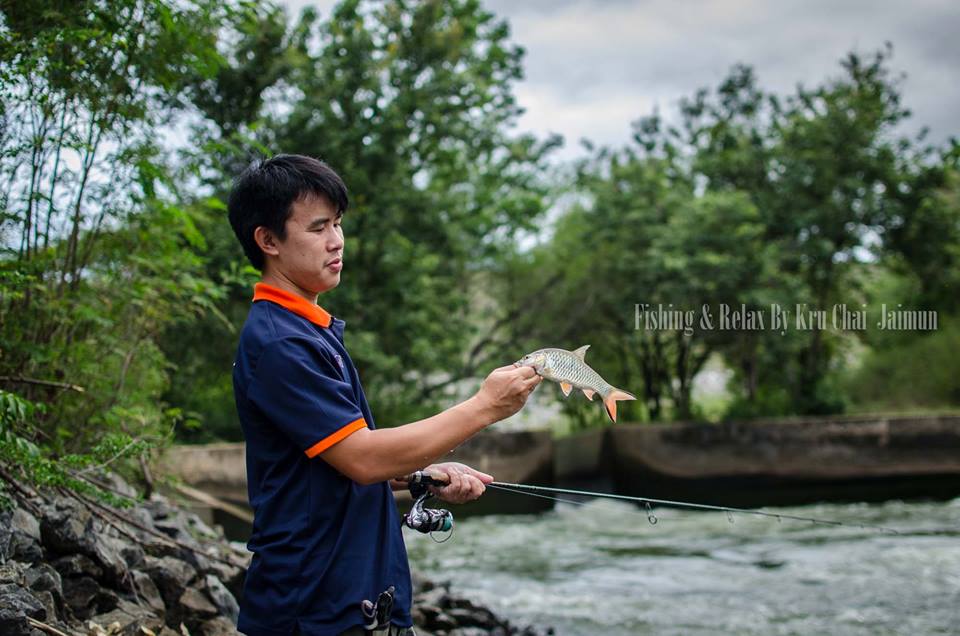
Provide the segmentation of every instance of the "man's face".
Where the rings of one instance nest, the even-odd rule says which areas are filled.
[[[278,253],[273,263],[274,269],[303,290],[319,294],[334,288],[340,283],[344,242],[341,217],[325,197],[309,196],[305,199],[293,203],[291,215],[285,223],[286,240],[274,242]]]

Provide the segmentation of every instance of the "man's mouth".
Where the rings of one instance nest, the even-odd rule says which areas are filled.
[[[325,266],[336,272],[341,271],[342,267],[342,261],[339,257],[328,262]]]

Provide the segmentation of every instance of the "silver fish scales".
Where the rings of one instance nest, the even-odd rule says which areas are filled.
[[[616,402],[622,400],[636,400],[635,396],[608,383],[583,360],[589,345],[585,345],[573,351],[556,348],[547,348],[538,350],[526,355],[517,362],[517,366],[531,366],[543,378],[559,383],[564,396],[568,396],[574,387],[580,389],[588,399],[593,400],[594,393],[600,395],[607,413],[611,420],[616,423],[617,411]]]

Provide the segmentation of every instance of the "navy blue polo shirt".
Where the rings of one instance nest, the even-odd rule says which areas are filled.
[[[361,600],[373,600],[390,585],[396,588],[392,622],[400,627],[411,627],[411,579],[399,517],[388,482],[363,486],[342,475],[318,455],[363,427],[375,427],[357,372],[343,344],[344,322],[333,317],[315,304],[283,290],[259,282],[255,289],[254,301],[241,334],[233,376],[236,403],[245,438],[249,499],[255,514],[248,549],[254,553],[245,581],[238,630],[250,636],[288,636],[296,627],[307,636],[331,636],[363,623]]]

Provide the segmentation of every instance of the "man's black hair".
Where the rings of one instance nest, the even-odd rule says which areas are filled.
[[[311,195],[325,197],[340,215],[346,211],[348,204],[347,189],[341,177],[325,163],[315,158],[299,155],[279,154],[269,159],[256,161],[243,171],[235,181],[228,202],[228,215],[230,223],[249,260],[254,267],[262,271],[265,264],[265,256],[254,239],[254,231],[259,226],[267,227],[279,240],[286,240],[285,224],[292,212],[292,204]]]

